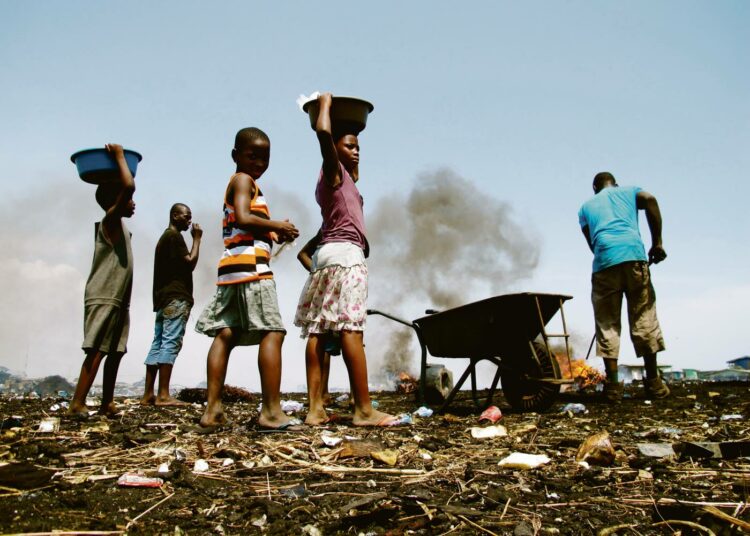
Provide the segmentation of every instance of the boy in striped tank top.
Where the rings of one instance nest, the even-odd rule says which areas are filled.
[[[197,321],[196,331],[214,338],[207,357],[207,406],[200,422],[202,431],[211,431],[226,424],[221,399],[230,352],[237,346],[259,345],[258,362],[260,373],[263,403],[258,422],[263,429],[289,429],[297,425],[282,412],[280,406],[281,348],[286,332],[279,311],[274,279],[270,267],[272,241],[280,243],[294,240],[300,232],[290,221],[272,220],[264,197],[256,182],[268,168],[270,157],[270,140],[264,132],[256,128],[244,128],[237,133],[232,157],[236,164],[236,173],[231,177],[225,193],[223,212],[224,252],[219,262],[217,287],[214,296]]]

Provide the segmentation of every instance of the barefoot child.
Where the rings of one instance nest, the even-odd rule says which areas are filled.
[[[195,330],[214,338],[207,357],[207,406],[199,424],[206,430],[215,429],[226,422],[221,400],[229,356],[235,346],[259,345],[258,361],[262,392],[262,408],[258,421],[260,427],[268,429],[288,429],[295,424],[280,409],[281,349],[285,332],[278,307],[275,283],[269,265],[273,238],[278,243],[295,239],[299,233],[295,226],[288,221],[271,220],[266,200],[256,183],[268,168],[270,156],[270,140],[264,132],[256,128],[244,128],[237,133],[232,157],[236,165],[236,173],[231,177],[225,193],[223,225],[224,252],[219,262],[217,288],[214,296],[201,315]]]
[[[189,315],[194,302],[192,274],[199,257],[199,250],[203,231],[197,223],[192,224],[192,246],[190,252],[181,233],[191,228],[192,212],[186,204],[176,203],[171,208],[169,225],[160,238],[155,249],[153,288],[153,304],[156,315],[153,342],[145,361],[146,375],[144,394],[141,400],[141,405],[171,406],[188,404],[171,397],[169,389],[173,366],[180,351]],[[158,374],[159,380],[158,394],[154,395],[154,386]]]
[[[320,109],[316,129],[323,162],[316,189],[316,200],[320,206],[323,219],[321,244],[313,255],[313,271],[308,278],[299,301],[294,324],[302,328],[302,338],[307,337],[306,360],[309,403],[310,407],[306,422],[310,424],[321,424],[327,421],[322,399],[321,376],[326,336],[330,333],[340,333],[343,356],[348,372],[355,403],[353,424],[359,426],[387,426],[396,423],[397,418],[373,409],[368,392],[367,367],[363,343],[363,332],[366,318],[367,272],[365,261],[366,242],[363,212],[363,202],[355,184],[358,177],[359,145],[357,136],[353,132],[339,131],[331,124],[330,113],[332,95],[328,93],[319,96]]]
[[[101,221],[95,224],[95,247],[91,271],[85,287],[84,304],[84,340],[82,345],[85,355],[76,389],[68,411],[73,415],[88,415],[85,401],[102,360],[106,358],[103,377],[103,392],[99,413],[112,416],[118,411],[113,401],[116,377],[120,361],[125,352],[129,329],[129,308],[132,285],[133,261],[129,232],[122,219],[132,217],[135,209],[133,198],[135,182],[126,162],[122,146],[108,143],[105,147],[118,164],[118,180],[100,184],[96,191],[96,201],[106,213]]]

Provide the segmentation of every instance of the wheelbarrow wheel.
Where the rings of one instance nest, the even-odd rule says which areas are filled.
[[[519,359],[520,350],[510,361],[513,365],[501,372],[501,384],[503,393],[507,401],[513,408],[523,411],[543,411],[549,408],[554,402],[560,390],[560,385],[539,381],[539,379],[560,379],[561,376],[557,360],[551,357],[543,343],[534,340],[533,344],[537,359],[531,354],[530,348],[526,349],[524,357]]]

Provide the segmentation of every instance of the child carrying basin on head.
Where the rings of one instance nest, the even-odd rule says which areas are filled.
[[[372,406],[368,389],[366,357],[363,344],[363,332],[365,327],[368,274],[365,262],[366,241],[362,198],[355,183],[359,176],[359,142],[356,132],[338,129],[331,121],[332,94],[326,93],[318,98],[320,109],[315,128],[323,160],[315,194],[323,218],[321,242],[313,256],[312,269],[301,295],[295,318],[295,325],[302,328],[302,338],[307,337],[306,356],[309,408],[306,424],[324,424],[328,419],[324,409],[321,382],[326,340],[331,333],[339,333],[343,356],[348,372],[355,405],[354,409],[353,424],[357,426],[388,426],[398,423],[398,418],[376,410]]]
[[[69,408],[69,414],[83,416],[87,415],[86,399],[102,361],[105,360],[103,379],[103,391],[99,413],[110,416],[118,412],[113,400],[115,383],[120,361],[127,350],[126,346],[129,332],[129,310],[133,273],[133,259],[129,232],[123,220],[132,216],[136,208],[133,199],[136,184],[127,164],[122,146],[108,143],[105,147],[115,160],[118,168],[116,180],[102,183],[96,189],[96,200],[105,213],[101,221],[95,224],[95,247],[91,270],[86,284],[84,298],[84,340],[82,345],[85,355],[74,395]]]

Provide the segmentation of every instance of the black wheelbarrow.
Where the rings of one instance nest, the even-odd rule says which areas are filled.
[[[570,357],[569,337],[562,304],[573,297],[564,295],[539,293],[518,293],[497,296],[439,312],[428,310],[427,315],[410,322],[374,309],[369,309],[367,314],[383,316],[414,329],[421,347],[421,359],[419,393],[419,404],[425,404],[427,351],[436,358],[467,358],[470,362],[437,412],[444,412],[470,375],[472,399],[477,407],[490,407],[499,381],[506,399],[513,408],[525,411],[541,411],[551,407],[563,384],[572,383],[573,379],[562,379],[557,361],[550,348],[549,338],[564,338],[568,361]],[[481,402],[477,393],[476,366],[482,359],[494,363],[497,367],[487,398]],[[553,334],[547,332],[545,326],[560,310],[563,333]]]

